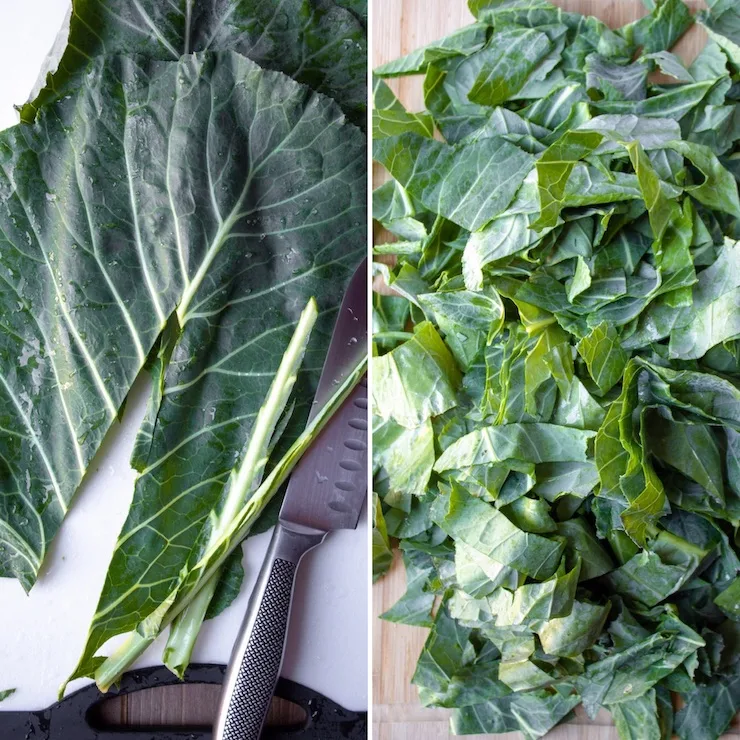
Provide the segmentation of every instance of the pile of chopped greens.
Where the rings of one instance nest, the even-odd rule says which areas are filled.
[[[94,675],[103,689],[108,686],[174,620],[163,661],[179,676],[185,671],[202,621],[221,612],[238,594],[243,574],[239,545],[275,494],[294,463],[362,373],[362,365],[304,430],[343,290],[366,252],[366,145],[362,128],[366,107],[365,0],[74,0],[66,50],[36,99],[21,108],[22,123],[0,134],[0,306],[0,576],[14,577],[30,590],[90,462],[120,415],[135,378],[147,367],[153,376],[153,391],[131,460],[138,477],[129,516],[119,537],[83,655],[73,677]],[[108,660],[96,654],[112,636],[130,632],[127,643]],[[277,499],[255,529],[262,531],[274,521]]]
[[[376,246],[376,272],[395,294],[375,294],[373,380],[375,503],[374,576],[386,573],[392,559],[391,538],[398,538],[407,572],[407,592],[384,619],[432,628],[413,677],[423,705],[452,709],[451,728],[458,734],[521,731],[527,739],[543,736],[582,704],[589,716],[609,709],[621,738],[716,740],[740,708],[740,198],[740,5],[733,0],[710,0],[699,21],[709,33],[708,45],[689,66],[668,50],[694,22],[682,0],[646,0],[647,16],[615,31],[596,19],[562,11],[544,0],[469,0],[476,23],[376,70],[373,119],[374,157],[393,177],[374,192],[373,216],[393,237]],[[423,74],[425,112],[406,111],[383,79]]]

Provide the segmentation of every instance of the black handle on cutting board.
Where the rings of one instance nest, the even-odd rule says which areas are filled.
[[[0,712],[0,739],[9,740],[212,740],[212,729],[192,728],[96,728],[91,722],[96,705],[112,697],[124,695],[159,686],[179,685],[183,683],[163,666],[132,671],[124,675],[119,686],[102,695],[94,684],[83,688],[58,703],[40,712]],[[299,684],[280,678],[275,695],[301,707],[306,712],[306,722],[292,727],[266,727],[260,740],[367,740],[367,714],[347,711],[327,698]],[[226,667],[219,665],[192,665],[185,674],[184,684],[223,684]]]

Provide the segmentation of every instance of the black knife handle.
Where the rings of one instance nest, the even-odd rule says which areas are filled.
[[[300,561],[304,554],[322,542],[326,533],[313,531],[300,532],[277,524],[256,585],[252,594],[244,621],[231,658],[224,685],[220,707],[214,730],[214,740],[259,740],[277,682],[282,663],[296,573]]]

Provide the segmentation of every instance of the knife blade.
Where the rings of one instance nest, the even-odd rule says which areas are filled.
[[[246,615],[230,661],[214,731],[214,740],[259,740],[281,668],[296,575],[302,556],[323,541],[330,530],[356,527],[367,493],[367,450],[368,446],[367,383],[364,378],[350,394],[297,465],[290,479],[278,522],[249,602]],[[331,397],[336,389],[357,366],[367,351],[367,313],[368,275],[366,259],[355,272],[343,299],[315,397],[311,419]]]
[[[279,517],[280,523],[286,526],[302,526],[321,532],[356,527],[366,495],[367,481],[367,449],[368,427],[367,380],[363,378],[299,462],[291,476]],[[333,394],[334,390],[358,364],[367,347],[367,274],[357,271],[346,291],[316,394],[317,403],[313,406],[312,417]],[[367,270],[365,261],[360,270]]]

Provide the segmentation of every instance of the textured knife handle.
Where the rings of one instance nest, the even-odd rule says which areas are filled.
[[[240,635],[237,640],[226,677],[213,740],[259,740],[278,679],[282,663],[296,573],[300,560],[305,553],[324,539],[326,533],[312,532],[297,532],[277,525],[256,585],[252,594]]]
[[[275,559],[245,652],[240,665],[226,714],[222,736],[223,740],[258,740],[268,711],[278,678],[282,661],[292,594],[297,564],[285,560]]]

